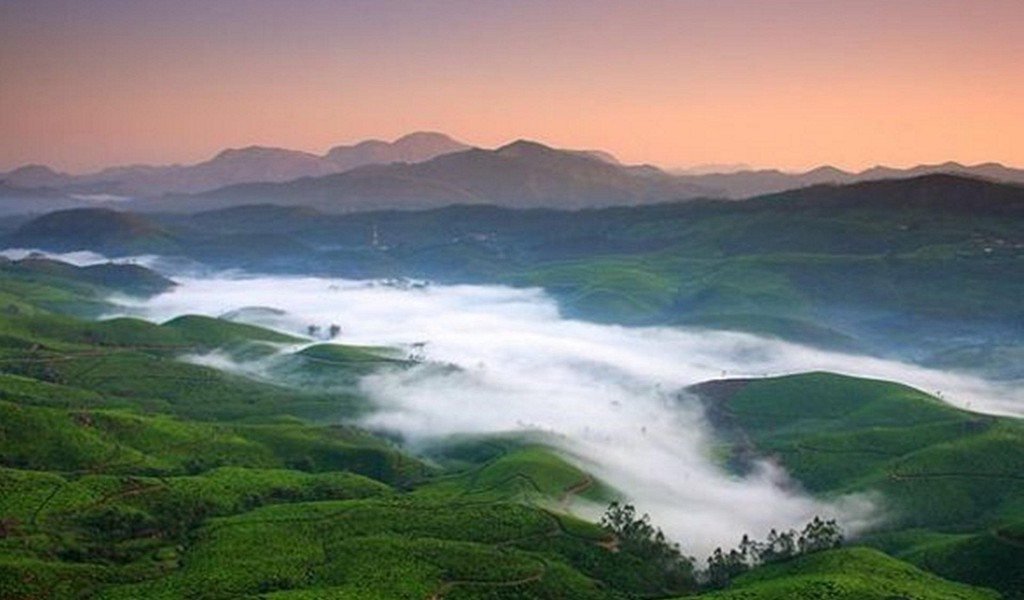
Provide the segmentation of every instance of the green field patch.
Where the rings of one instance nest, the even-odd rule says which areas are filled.
[[[891,600],[895,598],[925,598],[937,600],[994,600],[1000,597],[996,592],[948,581],[876,551],[864,548],[851,548],[816,553],[787,561],[763,566],[737,578],[729,589],[701,596],[710,599],[764,600],[800,598],[812,598],[826,600]]]
[[[553,597],[600,597],[593,583],[561,563],[548,580],[551,559],[507,545],[511,542],[558,533],[549,515],[537,509],[515,504],[439,504],[405,500],[336,502],[294,503],[263,507],[234,517],[216,519],[200,531],[193,548],[182,559],[182,568],[165,578],[137,585],[110,589],[101,598],[190,596],[201,592],[207,598],[235,597],[293,590],[272,597],[307,597],[313,590],[349,597],[423,598],[443,590],[445,597],[484,597],[498,589],[522,593],[537,589]]]
[[[922,567],[961,581],[1018,594],[1021,582],[1008,574],[1010,562],[1021,559],[1012,535],[1004,539],[993,533],[1024,517],[1024,425],[1017,419],[976,414],[951,407],[926,394],[897,384],[817,373],[760,380],[711,383],[696,388],[703,395],[710,418],[739,457],[773,456],[806,488],[823,495],[870,491],[884,520],[863,541]]]
[[[1019,568],[1024,562],[1024,520],[1016,523],[999,527],[980,533],[971,535],[949,536],[931,543],[916,545],[897,555],[902,559],[947,578],[997,589],[1011,599],[1021,598],[1024,588],[1024,572]]]
[[[8,556],[0,553],[0,589],[5,600],[35,600],[43,598],[84,599],[92,597],[100,588],[118,579],[111,569],[101,565],[69,563]]]
[[[29,377],[0,373],[0,400],[22,405],[34,405],[70,409],[128,406],[128,404],[85,389],[46,382]]]
[[[672,302],[677,285],[672,278],[652,269],[649,260],[641,261],[623,258],[605,260],[599,259],[551,264],[523,273],[514,278],[517,284],[543,287],[556,295],[571,314],[586,314],[588,318],[605,319],[628,322],[639,320],[648,320],[666,310]]]
[[[809,430],[833,426],[844,428],[859,427],[902,426],[908,423],[918,424],[940,421],[969,419],[966,414],[918,390],[889,382],[857,378],[827,373],[811,373],[751,381],[729,401],[728,410],[743,420],[745,428],[754,430],[765,429],[771,432]]]
[[[383,363],[402,362],[397,351],[393,348],[374,346],[356,346],[337,344],[315,344],[301,350],[297,354],[307,359],[332,363],[346,364],[353,363]]]
[[[562,458],[551,448],[535,444],[523,445],[519,442],[496,450],[496,454],[483,453],[478,459],[485,459],[482,463],[473,465],[458,473],[441,478],[417,489],[416,494],[425,497],[447,497],[468,500],[509,500],[546,503],[568,509],[576,496],[588,500],[603,502],[612,496],[611,491],[603,484]]]
[[[318,471],[345,470],[357,473],[382,481],[395,484],[405,484],[422,479],[429,471],[425,464],[405,453],[395,446],[363,430],[348,426],[314,426],[299,424],[242,425],[235,428],[239,435],[273,450],[274,454],[283,466],[294,469],[313,472]]]
[[[257,326],[221,319],[197,315],[185,315],[170,320],[160,325],[161,328],[174,333],[191,345],[209,349],[222,347],[243,342],[265,342],[277,344],[292,344],[302,342],[299,338]]]

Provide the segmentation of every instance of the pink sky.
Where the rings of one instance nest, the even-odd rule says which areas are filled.
[[[267,0],[65,0],[0,0],[0,171],[36,161],[76,173],[116,164],[198,162],[226,147],[270,145],[322,153],[331,146],[372,137],[390,139],[415,130],[436,130],[487,148],[523,137],[561,147],[606,149],[626,161],[674,167],[705,163],[747,163],[757,166],[803,169],[827,163],[854,170],[880,163],[901,166],[942,161],[1024,163],[1024,3],[1019,0],[765,0],[585,1],[349,0],[274,2]]]

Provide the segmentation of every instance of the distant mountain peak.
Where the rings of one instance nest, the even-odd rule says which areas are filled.
[[[524,139],[519,139],[495,149],[496,154],[509,157],[519,157],[527,155],[547,154],[557,152],[554,148],[535,141]]]
[[[48,166],[40,164],[27,164],[0,176],[5,182],[14,187],[27,188],[57,187],[66,183],[71,177],[66,174],[58,172]]]
[[[444,133],[432,131],[417,131],[401,136],[392,143],[398,145],[398,144],[430,142],[439,142],[460,145],[466,145],[461,142]]]
[[[519,139],[494,149],[495,154],[509,158],[541,158],[559,156],[579,158],[618,167],[624,166],[613,154],[600,150],[578,150],[554,148],[543,143],[527,139]]]
[[[322,158],[333,164],[336,170],[342,171],[373,164],[385,164],[401,162],[415,163],[427,161],[441,155],[467,150],[471,147],[440,132],[418,131],[403,136],[392,142],[377,140],[366,140],[353,145],[341,145],[333,147]]]
[[[825,176],[848,177],[850,173],[831,165],[822,165],[807,172],[803,175],[812,176]]]
[[[62,175],[48,166],[41,164],[32,163],[16,168],[7,174],[12,175],[16,174],[23,175],[39,175],[43,174],[53,176]]]
[[[219,152],[212,160],[234,159],[245,158],[267,158],[286,157],[307,156],[313,158],[317,158],[312,154],[295,150],[289,150],[275,147],[256,145],[251,145],[246,147],[236,148],[228,148]]]
[[[623,164],[618,158],[609,152],[602,150],[576,150],[576,154],[599,160],[606,163],[618,166],[622,166]],[[652,165],[648,164],[638,165],[640,167],[646,167],[657,168]]]

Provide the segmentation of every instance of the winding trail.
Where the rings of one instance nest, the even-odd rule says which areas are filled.
[[[456,587],[477,587],[506,588],[522,586],[542,581],[548,570],[548,563],[543,559],[537,559],[541,566],[540,571],[532,575],[515,580],[497,581],[475,580],[452,580],[442,583],[438,590],[426,599],[428,600],[442,600],[445,594]]]
[[[574,497],[580,494],[590,488],[594,485],[594,481],[591,475],[584,473],[584,477],[579,481],[564,489],[558,500],[560,508],[564,511],[568,512]]]

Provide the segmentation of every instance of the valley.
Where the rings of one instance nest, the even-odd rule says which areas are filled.
[[[473,207],[328,216],[311,209],[259,206],[182,216],[87,210],[7,222],[2,303],[0,582],[13,598],[257,597],[458,598],[802,597],[828,590],[829,597],[1020,598],[1023,445],[1018,291],[1023,198],[1015,187],[944,177],[792,192],[737,204],[691,203],[569,212]],[[849,546],[747,567],[724,588],[708,571],[707,556],[774,531],[799,530],[814,517],[837,519]],[[614,501],[631,503],[671,545],[623,545],[622,535],[599,524]]]
[[[1024,33],[1022,0],[816,0],[272,1],[0,0],[0,600],[1024,600]]]

